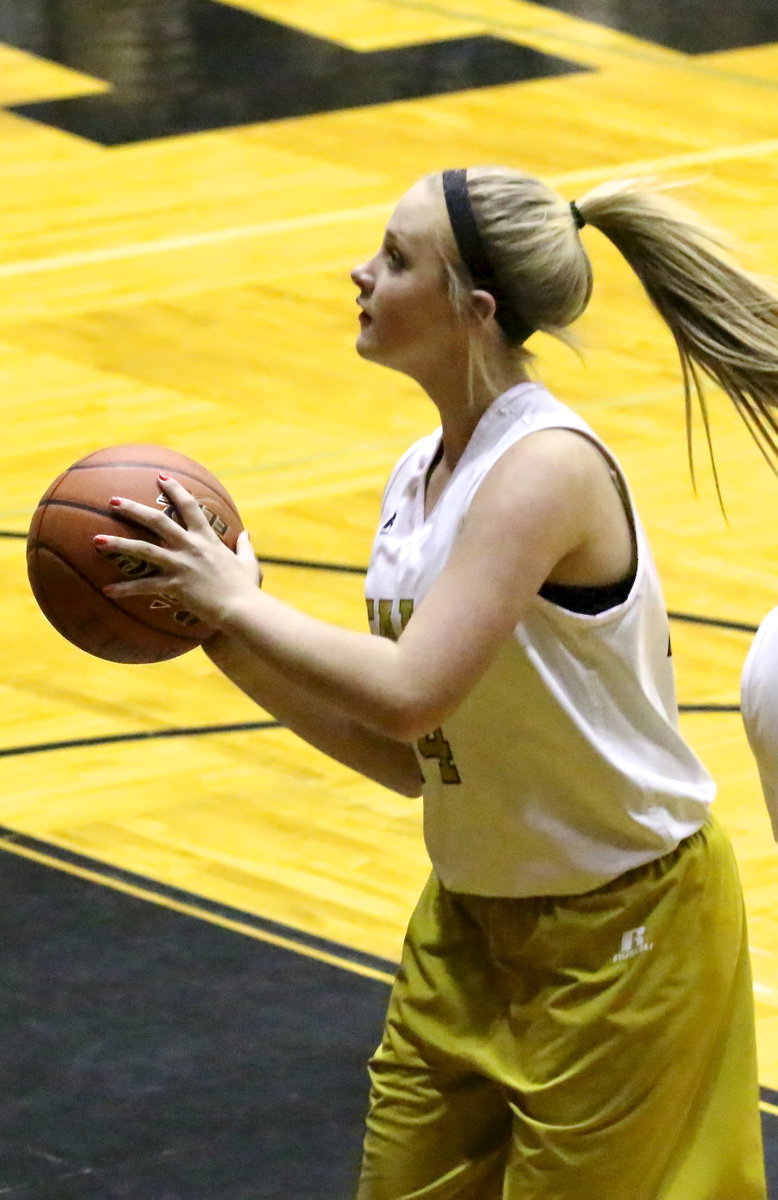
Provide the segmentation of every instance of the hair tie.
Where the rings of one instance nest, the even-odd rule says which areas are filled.
[[[489,292],[496,302],[495,318],[509,339],[518,344],[523,342],[535,331],[519,315],[496,276],[478,226],[468,193],[466,169],[447,169],[442,172],[443,191],[450,223],[460,257],[470,274],[476,287]]]
[[[570,201],[570,209],[576,228],[579,230],[585,226],[587,222],[583,215],[580,211],[575,201]]]

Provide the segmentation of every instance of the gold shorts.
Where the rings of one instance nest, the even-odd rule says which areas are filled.
[[[370,1064],[372,1090],[358,1200],[766,1200],[759,1114],[752,990],[741,889],[731,847],[714,821],[672,853],[584,895],[522,899],[476,897],[450,893],[432,876],[412,917],[380,1047]]]

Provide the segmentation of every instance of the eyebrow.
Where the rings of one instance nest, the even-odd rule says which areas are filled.
[[[395,232],[387,228],[384,234],[384,240],[385,244],[391,244],[404,251],[407,250],[407,244],[402,237],[398,236]]]

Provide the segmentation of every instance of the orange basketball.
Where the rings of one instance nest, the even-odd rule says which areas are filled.
[[[112,600],[100,590],[107,584],[154,574],[156,569],[143,560],[123,553],[106,556],[97,552],[92,539],[98,533],[155,541],[151,533],[117,514],[108,504],[112,496],[123,496],[152,507],[172,508],[157,479],[160,472],[171,475],[192,493],[215,532],[233,550],[243,525],[233,500],[218,479],[199,463],[175,451],[157,445],[121,445],[97,451],[77,461],[51,484],[41,499],[33,516],[27,542],[27,568],[33,594],[45,616],[58,632],[82,650],[103,659],[125,663],[151,663],[176,657],[196,647],[214,631],[163,593]]]

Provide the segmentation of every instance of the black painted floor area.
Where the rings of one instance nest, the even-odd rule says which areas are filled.
[[[0,0],[0,41],[110,82],[110,91],[15,106],[12,111],[108,146],[211,129],[263,122],[541,78],[585,70],[583,66],[495,36],[468,36],[363,52],[216,0],[107,0],[24,0],[24,6]]]
[[[378,1041],[388,993],[387,984],[5,852],[0,852],[0,1192],[2,1200],[349,1200],[354,1191],[367,1095],[366,1059]],[[771,1198],[778,1200],[778,1116],[762,1112]],[[762,1098],[778,1108],[778,1094],[764,1089]]]
[[[354,1192],[367,1090],[365,1060],[378,1040],[388,989],[384,984],[8,854],[0,854],[0,1032],[0,1195],[6,1200],[344,1200]]]

